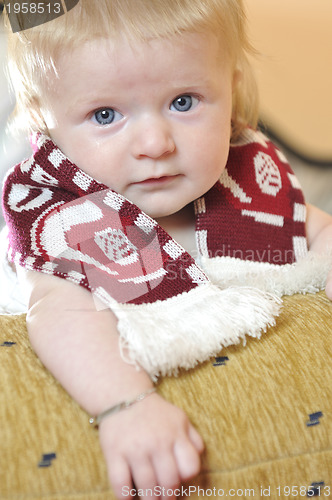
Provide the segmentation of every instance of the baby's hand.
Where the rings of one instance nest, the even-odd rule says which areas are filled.
[[[101,445],[106,461],[110,481],[117,498],[128,498],[131,489],[152,490],[156,487],[175,490],[181,483],[197,475],[200,469],[200,455],[204,447],[201,437],[193,427],[183,411],[169,403],[156,393],[127,409],[104,419],[100,425],[99,429]],[[143,496],[140,491],[140,497],[152,499],[161,497],[153,495]]]

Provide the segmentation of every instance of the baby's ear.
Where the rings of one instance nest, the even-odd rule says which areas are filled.
[[[237,86],[242,79],[243,78],[243,74],[241,70],[239,68],[235,68],[233,73],[232,86],[233,94],[236,89]]]

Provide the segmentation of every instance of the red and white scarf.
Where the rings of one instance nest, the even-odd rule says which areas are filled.
[[[63,278],[86,288],[117,316],[121,345],[127,347],[129,359],[141,365],[152,375],[175,373],[180,367],[188,368],[218,353],[223,346],[237,343],[247,335],[258,337],[273,321],[279,310],[278,299],[267,292],[251,286],[234,286],[234,262],[249,270],[256,266],[270,266],[274,269],[287,268],[307,253],[305,233],[305,204],[299,184],[282,154],[263,134],[248,129],[236,145],[231,146],[227,166],[220,179],[205,195],[195,201],[197,254],[196,260],[152,219],[126,198],[89,176],[72,163],[48,137],[37,135],[34,155],[12,169],[4,182],[3,208],[9,232],[9,260],[23,267]],[[214,271],[216,266],[222,269],[221,275]],[[236,266],[235,275],[240,274]]]

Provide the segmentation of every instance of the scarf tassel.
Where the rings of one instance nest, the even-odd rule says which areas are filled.
[[[117,304],[102,288],[95,291],[95,296],[112,309],[118,319],[118,327],[122,355],[125,360],[147,371],[153,380],[157,380],[158,376],[177,375],[180,368],[189,369],[219,353],[222,348],[245,340],[246,335],[257,338],[270,326],[275,325],[275,318],[279,313],[282,301],[271,294],[249,287],[232,287],[222,290],[209,282],[198,286],[190,291],[163,301],[140,305]]]

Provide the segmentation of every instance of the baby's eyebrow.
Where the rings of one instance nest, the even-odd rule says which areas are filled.
[[[192,90],[203,88],[208,91],[210,91],[216,88],[216,84],[214,80],[210,78],[206,77],[206,78],[202,77],[204,78],[190,79],[185,79],[173,82],[172,84],[174,88],[175,92],[178,89],[189,89],[187,90],[194,89]]]
[[[77,108],[82,108],[88,110],[94,110],[99,108],[105,105],[109,102],[109,98],[105,99],[99,98],[92,98],[92,96],[90,100],[89,96],[85,96],[85,97],[75,99],[69,104],[68,108],[68,112],[77,110]]]
[[[72,100],[68,106],[68,111],[71,111],[77,108],[77,107],[88,106],[89,104],[89,100],[86,98],[80,98]]]

